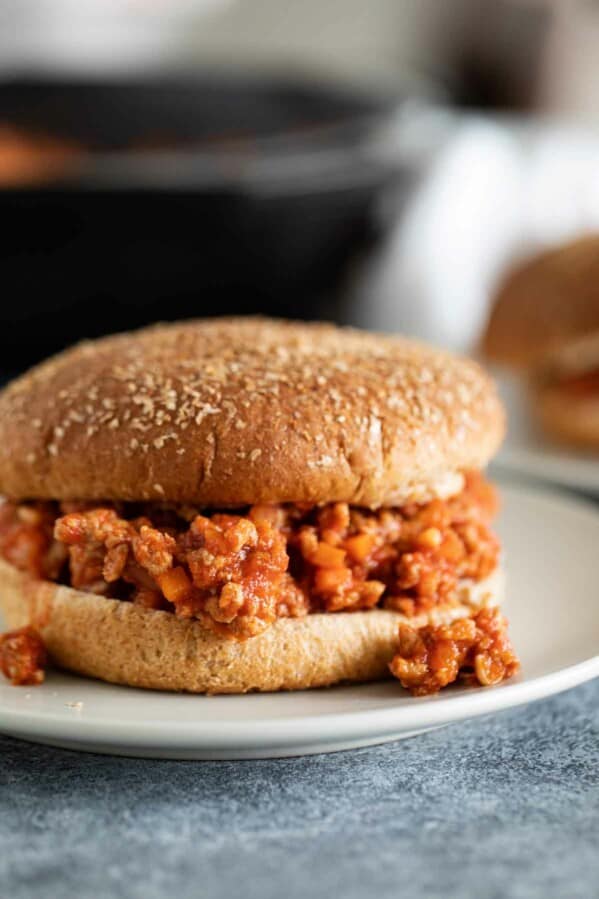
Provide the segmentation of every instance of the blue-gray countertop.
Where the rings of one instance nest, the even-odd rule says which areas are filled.
[[[301,897],[463,899],[574,899],[599,896],[599,680],[549,700],[381,747],[294,759],[245,762],[174,762],[124,759],[73,753],[0,737],[0,896],[7,899],[105,899],[209,898],[294,899]]]

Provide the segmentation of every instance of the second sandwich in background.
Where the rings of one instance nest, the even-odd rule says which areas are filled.
[[[530,389],[532,409],[548,435],[562,442],[599,450],[599,235],[590,235],[536,255],[509,273],[498,290],[482,343],[483,352],[489,360],[514,369],[526,379]]]

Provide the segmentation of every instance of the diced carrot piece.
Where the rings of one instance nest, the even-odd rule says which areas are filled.
[[[435,527],[428,527],[416,537],[418,545],[426,549],[434,549],[440,546],[443,540],[443,536],[440,530]]]
[[[345,561],[345,551],[331,546],[323,542],[319,542],[316,548],[310,556],[309,561],[313,564],[319,567],[330,568],[342,568]]]
[[[376,605],[382,595],[385,591],[386,585],[379,581],[374,580],[364,582],[359,589],[361,604],[368,608]]]
[[[350,585],[352,576],[350,570],[346,568],[319,568],[315,574],[315,590],[320,593],[329,594],[335,593]]]
[[[327,544],[331,546],[336,547],[342,542],[342,536],[339,532],[332,529],[326,529],[321,531],[322,541]]]
[[[161,590],[168,601],[175,603],[181,600],[188,594],[192,587],[192,583],[184,569],[181,567],[176,567],[163,574],[157,579]]]
[[[367,533],[363,533],[347,538],[344,542],[344,546],[351,559],[359,563],[366,561],[372,550],[376,541],[376,537],[372,534]]]

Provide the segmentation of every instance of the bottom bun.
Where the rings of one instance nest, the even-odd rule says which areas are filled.
[[[180,619],[171,613],[145,609],[127,602],[105,598],[46,581],[35,580],[0,559],[0,607],[10,629],[30,624],[39,631],[54,662],[61,668],[114,683],[153,689],[202,693],[245,693],[251,691],[295,690],[347,682],[371,681],[389,676],[388,664],[397,649],[398,624],[404,620],[417,628],[428,623],[439,624],[474,614],[478,609],[499,603],[502,581],[500,571],[479,584],[463,581],[456,601],[410,619],[400,613],[383,610],[314,614],[295,619],[280,619],[261,635],[242,642],[220,637],[194,620]]]
[[[543,388],[537,393],[535,405],[543,427],[547,433],[559,441],[581,447],[599,449],[599,395],[572,396],[570,392],[556,386]]]

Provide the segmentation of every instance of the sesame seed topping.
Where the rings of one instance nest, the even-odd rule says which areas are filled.
[[[331,485],[347,483],[347,492],[376,489],[384,494],[386,481],[408,477],[402,467],[413,466],[424,474],[484,463],[495,447],[501,428],[501,415],[492,386],[477,365],[407,340],[321,325],[304,325],[256,319],[216,319],[156,327],[83,344],[41,365],[5,390],[4,408],[0,400],[0,428],[16,420],[31,437],[23,446],[53,457],[73,458],[88,451],[123,453],[130,466],[142,465],[145,478],[151,461],[155,479],[153,493],[169,497],[171,462],[174,481],[188,468],[190,484],[201,486],[230,472],[234,481],[247,482],[250,466],[266,456],[283,480],[295,478],[302,489],[302,470],[337,469]]]

